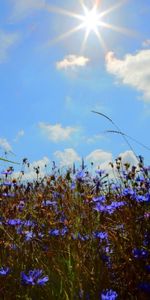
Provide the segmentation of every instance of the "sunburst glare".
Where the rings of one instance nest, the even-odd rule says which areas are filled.
[[[98,39],[104,51],[108,51],[106,45],[102,36],[102,30],[103,28],[115,31],[124,34],[132,35],[136,33],[133,33],[132,31],[122,27],[111,24],[109,24],[103,20],[104,17],[109,14],[116,9],[125,2],[128,0],[126,0],[120,1],[116,4],[110,7],[106,10],[105,11],[101,11],[100,2],[100,0],[95,0],[92,8],[88,8],[85,4],[83,0],[79,0],[80,3],[83,10],[83,14],[79,14],[72,11],[70,11],[63,9],[54,6],[48,5],[47,9],[51,12],[52,12],[68,16],[68,17],[77,19],[77,20],[81,22],[76,26],[61,35],[52,41],[49,42],[49,45],[57,42],[66,38],[74,33],[79,31],[85,29],[85,32],[83,40],[81,47],[81,51],[83,51],[87,42],[87,40],[90,34],[94,33]]]

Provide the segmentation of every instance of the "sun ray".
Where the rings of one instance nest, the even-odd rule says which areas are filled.
[[[71,11],[67,10],[64,9],[56,6],[50,5],[49,4],[45,6],[46,10],[50,12],[63,15],[75,18],[80,20],[82,19],[82,15],[80,15]]]
[[[100,12],[100,16],[101,18],[109,14],[113,11],[120,7],[121,6],[126,2],[129,0],[123,0],[118,3],[110,7],[106,10],[101,13]]]
[[[102,36],[98,30],[96,28],[95,33],[96,35],[100,43],[100,44],[102,47],[104,51],[105,54],[106,52],[107,54],[108,50],[103,38],[102,37]]]
[[[47,45],[50,46],[60,41],[65,39],[66,38],[70,36],[74,33],[79,31],[79,30],[83,28],[83,24],[79,24],[81,25],[75,27],[68,31],[63,34],[62,34],[55,39],[54,39],[50,41],[49,41]]]
[[[100,27],[101,26],[105,28],[107,28],[117,32],[119,32],[125,35],[130,36],[136,36],[137,34],[136,32],[123,27],[117,26],[115,26],[115,25],[100,21],[99,25],[100,23]]]
[[[89,30],[86,30],[83,41],[81,47],[81,53],[84,52],[85,47],[89,34]]]

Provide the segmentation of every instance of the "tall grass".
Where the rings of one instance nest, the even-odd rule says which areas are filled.
[[[115,164],[111,163],[112,168],[117,172],[117,181],[112,181],[102,170],[98,170],[92,177],[83,164],[81,170],[69,169],[62,176],[58,171],[40,180],[38,176],[36,181],[23,184],[13,178],[13,173],[7,171],[1,176],[0,197],[0,299],[9,300],[20,299],[61,300],[90,299],[94,300],[101,299],[150,299],[150,183],[149,168],[145,167],[141,159],[137,167],[122,163],[121,158],[117,158]]]

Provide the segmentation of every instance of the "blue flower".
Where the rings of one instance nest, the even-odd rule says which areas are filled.
[[[82,241],[85,241],[89,239],[89,236],[87,235],[81,235],[79,232],[78,235],[78,239]]]
[[[148,194],[142,195],[136,195],[135,198],[137,202],[149,202],[150,200],[150,194],[146,193]]]
[[[68,231],[68,229],[65,225],[65,227],[59,230],[60,229],[51,229],[49,232],[50,235],[53,236],[64,236]]]
[[[94,208],[94,210],[98,211],[99,212],[105,212],[105,206],[102,205],[98,202],[97,202]]]
[[[1,267],[0,270],[0,276],[4,276],[9,274],[10,270],[10,268],[8,267]]]
[[[106,199],[107,198],[103,195],[98,197],[93,197],[92,201],[93,199],[93,202],[104,202]]]
[[[107,239],[108,238],[108,234],[105,232],[93,232],[93,236],[96,238],[102,239],[100,240]]]
[[[86,175],[84,171],[82,170],[83,171],[78,171],[78,173],[76,175],[76,179],[79,180],[83,179]]]
[[[14,172],[12,170],[8,170],[6,171],[2,171],[1,174],[6,175],[10,175]]]
[[[26,231],[25,234],[25,240],[28,241],[33,240],[31,239],[35,237],[35,234],[32,232],[34,231]]]
[[[100,176],[101,177],[104,173],[105,175],[105,171],[103,170],[97,170],[94,172]]]
[[[71,184],[71,188],[70,186],[71,190],[74,190],[76,186],[76,185],[73,181]]]
[[[149,293],[150,295],[150,283],[146,282],[143,282],[139,284],[138,288],[144,292]]]
[[[17,207],[20,212],[22,212],[25,206],[25,202],[24,201],[20,201]]]
[[[101,212],[106,212],[110,214],[114,213],[114,211],[118,208],[122,207],[122,205],[123,207],[126,203],[122,201],[119,202],[115,201],[113,202],[109,205],[101,205],[98,201],[96,204],[94,208],[94,210]]]
[[[12,186],[15,185],[11,182],[3,182],[2,185],[7,186]]]
[[[57,206],[57,202],[55,201],[47,200],[43,200],[42,203],[42,205],[46,207],[51,206],[49,207],[55,206],[53,207]]]
[[[146,265],[145,268],[148,273],[150,273],[150,265]]]
[[[113,300],[117,299],[118,295],[119,294],[115,293],[117,292],[110,289],[111,290],[106,289],[108,290],[103,291],[101,295],[101,300]]]
[[[133,189],[129,188],[125,188],[122,193],[122,196],[134,196],[135,195],[135,191]]]
[[[132,252],[134,257],[139,259],[143,258],[147,258],[148,256],[148,251],[143,249],[135,249],[137,248],[133,249],[133,251]]]
[[[35,270],[30,270],[27,275],[23,272],[21,272],[21,280],[22,284],[29,285],[33,285],[31,286],[38,285],[42,286],[49,280],[48,276],[42,277],[42,275],[43,271],[38,269],[33,269]]]
[[[9,219],[7,222],[7,224],[12,226],[21,225],[22,223],[23,222],[19,219]]]
[[[58,229],[53,229],[49,231],[49,234],[52,236],[59,236],[60,234],[60,230]]]
[[[23,225],[27,227],[34,226],[35,224],[33,221],[29,220],[25,220],[23,223]]]

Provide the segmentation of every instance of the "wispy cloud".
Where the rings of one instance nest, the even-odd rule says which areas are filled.
[[[61,124],[50,125],[52,124],[46,124],[40,121],[39,126],[42,131],[46,136],[48,139],[54,142],[59,142],[67,140],[71,138],[72,134],[79,130],[75,127],[69,127],[71,126],[64,127],[63,128]]]
[[[12,147],[11,146],[7,140],[8,139],[2,138],[0,138],[0,148],[3,148],[1,149],[7,152],[12,151]]]
[[[45,7],[46,3],[46,1],[44,0],[12,0],[13,6],[13,8],[11,16],[11,20],[13,21],[27,17],[27,16],[32,14],[34,11],[43,9]]]
[[[127,54],[122,60],[115,57],[114,53],[113,52],[109,52],[106,56],[106,67],[108,72],[116,76],[116,78],[120,79],[122,83],[130,86],[136,89],[143,94],[143,100],[148,101],[150,101],[150,50],[142,50],[133,55],[131,54]]]
[[[85,137],[85,139],[86,143],[91,144],[101,140],[105,140],[107,138],[102,134],[96,134],[90,137]]]
[[[83,56],[79,56],[71,54],[71,55],[66,56],[63,60],[57,62],[56,65],[57,69],[61,70],[62,69],[66,70],[70,68],[84,67],[89,62],[89,58]]]
[[[73,148],[69,148],[62,151],[56,151],[54,154],[57,159],[58,159],[59,163],[59,164],[61,167],[64,166],[72,166],[73,163],[79,161],[81,161],[81,159],[79,155],[77,153]]]
[[[0,31],[0,63],[3,63],[7,61],[8,53],[10,49],[11,48],[16,44],[19,38],[19,35],[16,33],[11,33],[5,32],[1,30]]]
[[[24,136],[25,133],[24,130],[19,130],[14,140],[14,142],[17,142],[20,138]]]

